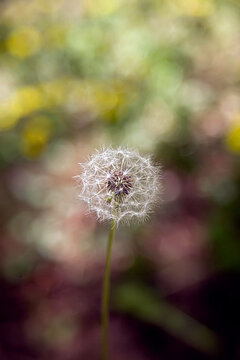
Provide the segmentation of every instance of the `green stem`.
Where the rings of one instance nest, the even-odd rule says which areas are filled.
[[[102,290],[102,299],[101,322],[101,360],[107,360],[108,358],[108,329],[109,307],[109,284],[110,272],[111,254],[111,250],[114,237],[115,229],[115,222],[116,221],[112,220],[108,240],[107,251],[106,255],[105,268],[103,285]]]

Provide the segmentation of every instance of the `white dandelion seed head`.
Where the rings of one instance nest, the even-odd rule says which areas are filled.
[[[140,221],[144,220],[151,212],[155,203],[159,200],[159,196],[161,192],[160,171],[160,167],[154,165],[149,157],[142,157],[136,150],[132,150],[120,148],[115,149],[111,148],[107,148],[95,152],[86,163],[81,163],[82,171],[80,175],[76,176],[81,191],[78,197],[87,203],[90,212],[94,211],[100,221],[109,220],[115,220],[117,224],[121,221],[129,222],[132,218]]]

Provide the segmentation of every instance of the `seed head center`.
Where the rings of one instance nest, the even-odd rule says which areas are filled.
[[[125,174],[124,172],[120,170],[121,171],[116,171],[110,175],[110,176],[107,182],[107,186],[108,190],[112,192],[115,198],[116,197],[120,197],[126,195],[128,195],[132,187],[133,183],[133,181],[130,175]]]

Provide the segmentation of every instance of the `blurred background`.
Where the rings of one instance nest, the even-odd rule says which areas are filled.
[[[99,360],[99,352],[101,284],[103,273],[108,224],[99,224],[94,216],[85,215],[86,208],[77,199],[78,190],[72,177],[80,172],[78,162],[83,162],[91,152],[102,145],[124,145],[136,148],[143,154],[152,153],[155,160],[163,165],[162,181],[165,188],[162,201],[148,223],[140,225],[122,226],[118,228],[113,250],[112,268],[110,340],[111,360],[240,359],[240,211],[240,2],[236,0],[1,0],[0,5],[0,284],[0,360],[56,359],[63,360]]]

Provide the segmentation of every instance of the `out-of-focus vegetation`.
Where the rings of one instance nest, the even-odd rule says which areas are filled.
[[[104,261],[107,227],[96,223],[95,217],[85,216],[85,208],[76,201],[77,190],[71,177],[80,171],[77,163],[83,161],[92,150],[102,145],[125,145],[139,149],[142,153],[149,152],[164,166],[162,179],[165,189],[162,202],[148,224],[119,228],[113,254],[113,279],[112,348],[116,352],[114,360],[131,359],[205,359],[222,352],[225,359],[239,358],[239,323],[240,217],[239,213],[240,193],[240,3],[236,0],[30,0],[6,0],[0,2],[0,234],[1,312],[0,333],[5,334],[0,341],[0,359],[98,359],[100,286]]]

